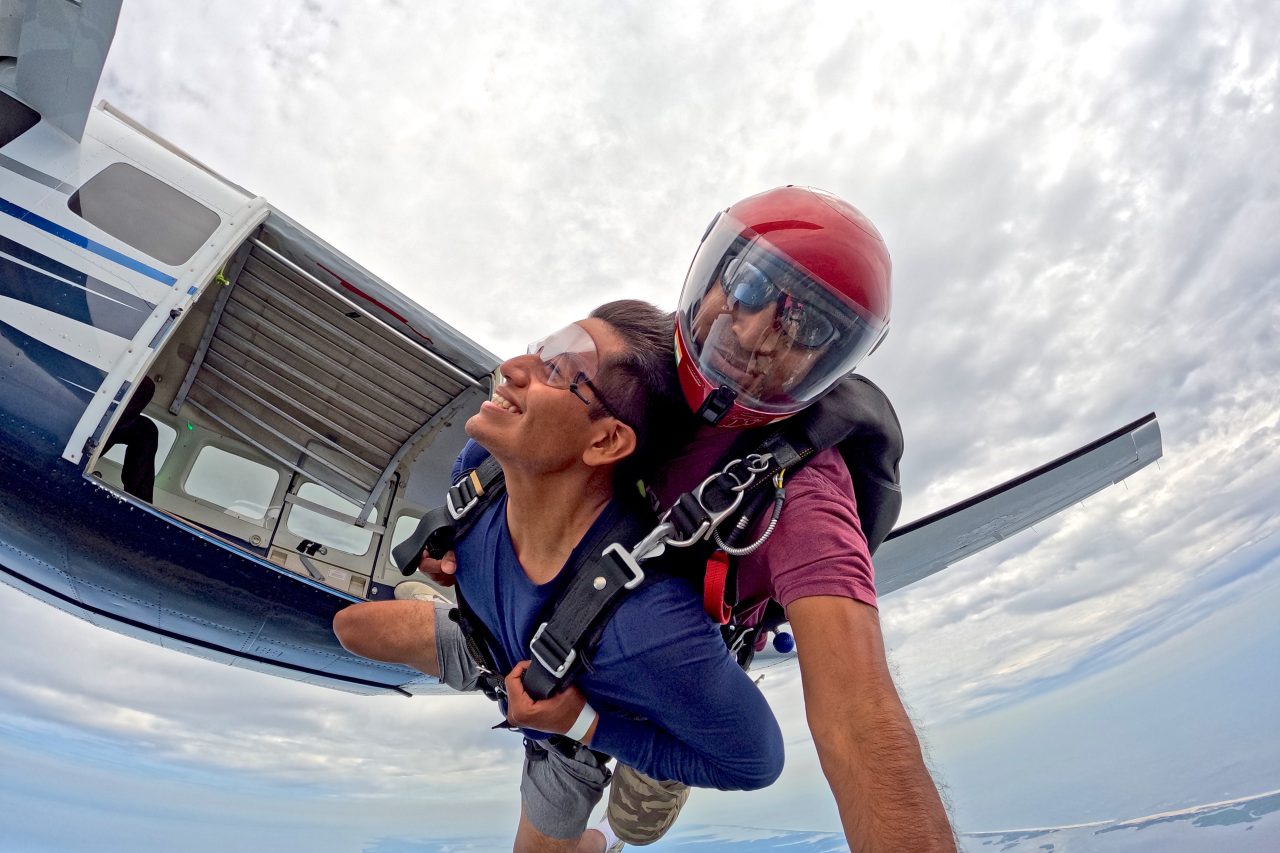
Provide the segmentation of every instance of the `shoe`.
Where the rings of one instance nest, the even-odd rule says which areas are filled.
[[[443,601],[448,601],[426,583],[421,581],[408,580],[397,584],[394,589],[394,598],[398,600]]]
[[[659,840],[673,825],[690,793],[689,786],[673,781],[658,781],[618,762],[614,769],[606,815],[606,819],[618,839],[634,845],[647,845]]]

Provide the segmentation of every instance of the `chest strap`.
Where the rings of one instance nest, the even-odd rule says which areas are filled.
[[[524,675],[524,687],[534,699],[547,698],[568,683],[586,662],[584,657],[595,645],[606,624],[628,593],[644,582],[645,572],[623,543],[635,543],[650,528],[642,514],[625,510],[614,502],[607,511],[615,516],[582,552],[585,556],[564,570],[569,576],[565,586],[544,614],[529,643],[531,665]]]

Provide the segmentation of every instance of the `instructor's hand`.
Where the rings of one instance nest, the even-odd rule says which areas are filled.
[[[424,550],[421,555],[419,563],[418,570],[429,577],[437,584],[442,587],[450,587],[454,585],[457,565],[455,552],[451,550],[444,555],[440,560],[435,560]]]
[[[518,663],[506,677],[505,684],[508,700],[507,720],[511,725],[554,734],[565,734],[570,730],[587,703],[585,695],[575,686],[571,685],[555,695],[543,700],[535,700],[525,691],[522,679],[531,662],[527,660]],[[593,723],[587,733],[580,741],[585,744],[589,742],[597,725]]]

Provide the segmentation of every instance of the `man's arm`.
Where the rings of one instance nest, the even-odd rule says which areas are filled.
[[[786,609],[797,643],[807,717],[823,770],[836,800],[846,838],[852,851],[956,851],[956,844],[942,801],[925,765],[917,736],[896,691],[888,668],[876,609],[851,599],[833,596],[816,596],[797,599]]]
[[[600,715],[587,736],[591,746],[654,778],[725,790],[757,789],[771,784],[782,770],[784,748],[780,729],[764,697],[727,653],[719,632],[703,614],[701,602],[686,584],[670,580],[640,589],[618,609],[595,650],[590,666],[580,674],[574,690],[535,703],[519,690],[508,707],[518,722],[546,731],[565,732],[581,710],[584,694]],[[522,672],[518,664],[511,676]]]
[[[507,695],[507,720],[510,725],[522,728],[530,728],[551,734],[567,735],[578,722],[580,717],[587,709],[586,698],[580,689],[571,684],[552,696],[537,701],[528,694],[523,685],[523,678],[531,662],[526,660],[517,663],[505,679]],[[585,745],[589,745],[599,722],[599,715],[595,714],[588,727],[576,740]]]

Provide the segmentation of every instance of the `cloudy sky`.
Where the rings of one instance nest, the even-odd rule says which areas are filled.
[[[895,260],[893,332],[864,370],[890,393],[907,431],[905,521],[948,505],[1155,410],[1163,427],[1165,459],[1077,508],[881,603],[892,660],[962,831],[1126,818],[1280,788],[1280,662],[1280,540],[1280,66],[1274,46],[1280,11],[1274,2],[1009,4],[803,2],[468,4],[128,0],[98,94],[292,217],[496,353],[507,354],[608,299],[635,295],[673,308],[685,268],[712,213],[743,196],[784,183],[819,185],[853,201],[879,225]],[[200,848],[426,849],[425,840],[499,834],[516,821],[516,739],[487,731],[485,700],[358,698],[208,664],[91,628],[5,588],[0,597],[0,830],[24,850],[85,845],[170,849],[177,838]],[[779,785],[758,794],[696,794],[686,823],[826,830],[839,828],[807,735],[796,672],[768,670],[762,683],[788,735],[788,767]]]

